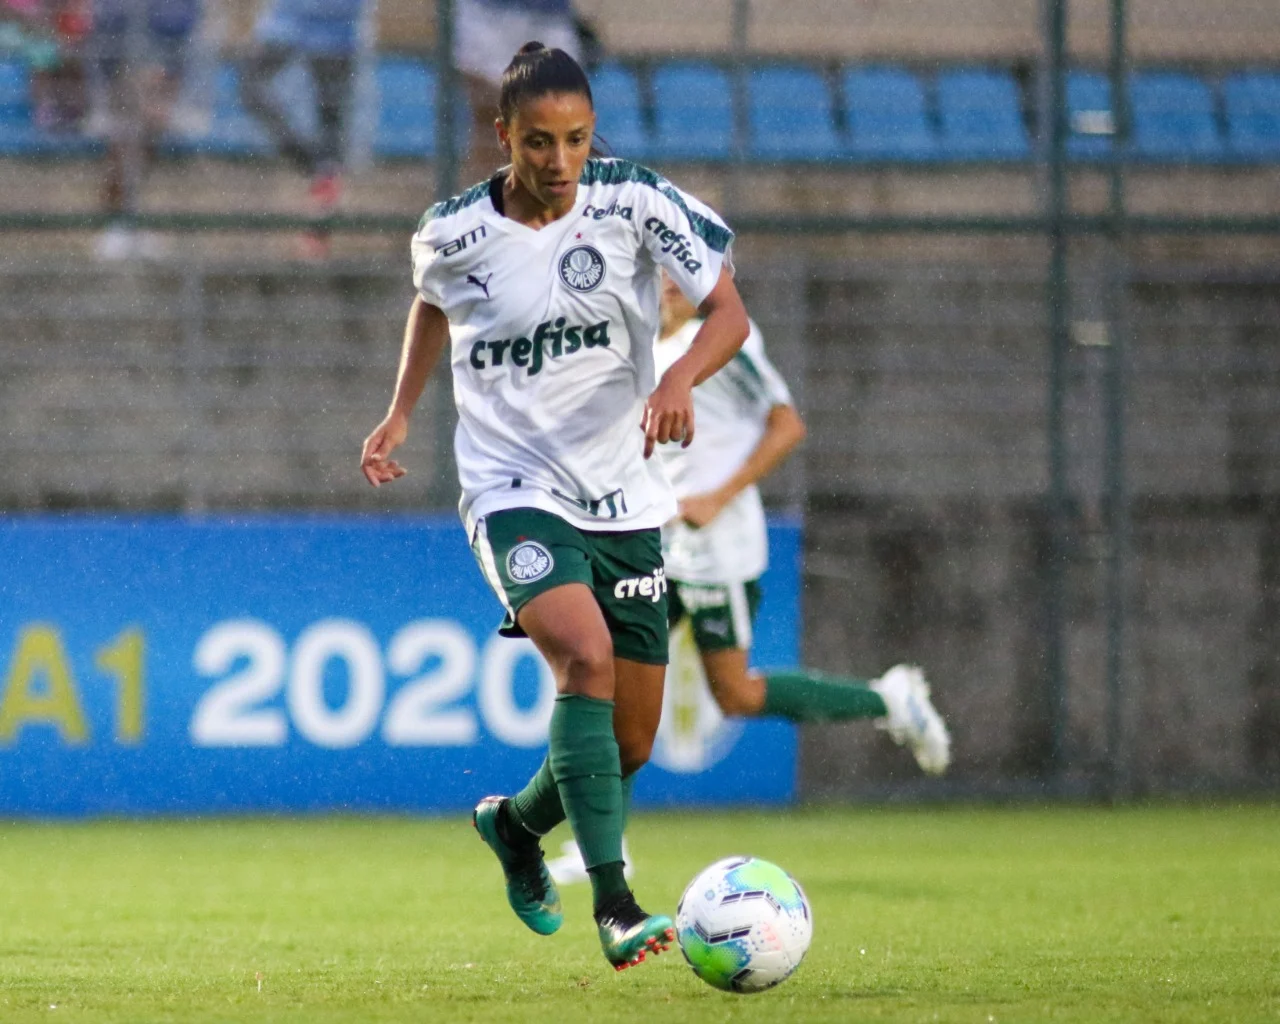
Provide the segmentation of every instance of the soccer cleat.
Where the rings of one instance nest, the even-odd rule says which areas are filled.
[[[491,795],[482,800],[473,811],[473,824],[481,837],[497,856],[505,876],[507,896],[512,909],[524,924],[538,934],[549,935],[558,930],[563,920],[562,906],[556,886],[547,869],[541,848],[536,841],[523,848],[510,846],[501,838],[498,828],[499,809],[507,798]]]
[[[881,696],[889,713],[877,721],[877,727],[886,730],[896,743],[910,747],[921,769],[930,774],[939,775],[945,772],[950,762],[950,736],[945,724],[930,701],[930,689],[921,670],[916,666],[896,665],[870,686]]]
[[[628,892],[604,906],[596,916],[599,936],[604,954],[617,972],[642,963],[648,954],[657,955],[669,949],[675,938],[674,923],[666,915],[647,915],[637,904],[632,893]]]

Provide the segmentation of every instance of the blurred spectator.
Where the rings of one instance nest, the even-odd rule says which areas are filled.
[[[322,216],[333,211],[341,196],[341,173],[356,66],[355,60],[366,0],[269,0],[255,27],[255,49],[245,68],[241,91],[246,109],[260,119],[275,141],[279,151],[310,179],[310,198],[315,215]],[[304,138],[295,121],[273,93],[272,85],[278,74],[296,59],[305,63],[314,85],[317,131],[315,139]],[[327,254],[327,235],[318,229],[303,236],[304,254],[314,256]]]
[[[141,183],[153,159],[182,86],[192,35],[201,15],[201,0],[94,0],[92,46],[97,72],[105,86],[107,154],[101,201],[108,212],[118,216],[98,240],[95,253],[103,260],[160,255],[158,238],[135,232],[127,220],[137,210]]]
[[[486,177],[505,161],[496,139],[494,124],[502,75],[513,54],[527,41],[537,40],[549,48],[563,50],[576,59],[582,56],[579,33],[570,0],[457,0],[453,54],[454,64],[466,81],[473,122],[470,153],[463,169],[464,181],[469,183]]]
[[[87,110],[86,76],[81,51],[91,23],[87,0],[3,0],[0,4],[0,54],[16,55],[31,68],[31,94],[34,124],[47,131],[66,131],[78,128]]]

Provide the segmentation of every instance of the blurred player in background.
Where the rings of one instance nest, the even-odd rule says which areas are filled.
[[[945,725],[931,703],[929,687],[918,667],[897,665],[873,682],[828,676],[806,669],[756,671],[749,668],[753,624],[761,595],[760,581],[768,561],[766,521],[757,484],[776,468],[805,437],[806,429],[784,381],[768,359],[759,329],[752,323],[748,339],[730,363],[693,391],[697,440],[688,447],[668,443],[658,449],[679,501],[679,514],[663,530],[664,559],[669,586],[669,620],[673,628],[687,618],[712,695],[723,715],[744,717],[776,716],[796,722],[824,722],[868,718],[900,744],[908,744],[923,771],[940,775],[950,763],[950,739]],[[696,310],[664,275],[661,325],[655,360],[659,373],[684,354],[701,323]],[[563,855],[548,864],[558,883],[585,878],[580,855],[570,842]]]
[[[589,159],[596,118],[584,70],[566,52],[528,42],[510,62],[503,78],[496,132],[511,164],[466,192],[427,211],[412,242],[415,288],[391,410],[365,441],[361,470],[375,487],[405,472],[390,456],[407,435],[408,418],[440,353],[449,345],[459,419],[454,447],[462,489],[461,510],[479,567],[507,613],[501,634],[529,637],[555,673],[556,687],[547,758],[525,788],[511,797],[487,797],[475,808],[473,823],[501,864],[511,908],[530,929],[543,935],[559,930],[563,917],[558,891],[546,868],[538,839],[567,818],[584,856],[593,890],[593,912],[605,958],[619,970],[674,942],[673,920],[641,910],[625,879],[622,846],[630,779],[649,757],[659,723],[668,650],[667,594],[659,529],[678,509],[665,474],[653,455],[655,445],[694,435],[692,388],[730,360],[748,334],[748,321],[732,279],[731,232],[713,211],[646,168],[621,160]],[[653,361],[664,266],[705,317],[683,355],[657,375]]]

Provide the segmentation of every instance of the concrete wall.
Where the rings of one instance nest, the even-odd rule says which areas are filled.
[[[1047,768],[1049,717],[1045,662],[1046,357],[1042,265],[1014,245],[996,265],[840,262],[756,242],[742,269],[742,288],[811,425],[811,442],[769,487],[775,501],[807,506],[805,658],[826,670],[873,676],[901,659],[924,664],[956,736],[955,788],[1002,789],[1035,782]],[[389,510],[450,505],[455,491],[443,446],[451,421],[445,377],[437,377],[418,414],[405,458],[413,474],[395,487],[373,492],[356,472],[359,445],[389,398],[409,288],[403,265],[353,261],[332,266],[183,262],[118,269],[58,259],[6,265],[0,276],[0,508],[256,509],[293,507]],[[1134,514],[1122,769],[1136,791],[1280,784],[1280,288],[1273,273],[1168,268],[1140,261],[1128,293],[1131,330],[1128,464]],[[1070,356],[1066,410],[1074,513],[1069,538],[1067,632],[1069,782],[1088,787],[1105,775],[1108,709],[1104,665],[1102,486],[1105,349],[1077,343]],[[919,792],[919,778],[908,756],[863,724],[808,729],[803,754],[805,789],[820,797]],[[1073,336],[1096,343],[1100,279],[1090,276],[1097,255],[1081,251]]]
[[[918,661],[929,670],[940,707],[955,724],[958,784],[998,787],[1037,780],[1049,767],[1050,714],[1045,659],[1047,524],[1046,359],[1042,280],[1036,270],[895,272],[881,268],[841,281],[835,273],[809,281],[806,405],[813,432],[806,454],[809,510],[806,562],[806,657],[826,670],[872,676],[897,661]],[[1139,791],[1280,782],[1280,670],[1276,533],[1280,519],[1280,291],[1274,278],[1146,269],[1129,288],[1128,432],[1125,456],[1134,509],[1125,690],[1119,705],[1122,784]],[[1107,779],[1108,768],[1104,500],[1102,488],[1105,349],[1077,343],[1070,356],[1065,409],[1074,513],[1068,543],[1066,629],[1069,720],[1064,743],[1069,783],[1087,788]],[[917,786],[911,759],[862,726],[809,729],[803,753],[806,790],[822,797],[897,792]],[[1084,275],[1074,299],[1077,318],[1098,307],[1097,284]],[[1092,321],[1072,325],[1077,338],[1097,341]]]

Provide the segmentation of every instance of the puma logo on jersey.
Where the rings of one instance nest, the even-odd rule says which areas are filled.
[[[466,283],[474,285],[482,289],[486,298],[490,298],[488,283],[494,274],[490,273],[482,282],[475,274],[468,274],[466,278]]]
[[[599,220],[609,216],[618,216],[628,221],[632,220],[633,207],[620,207],[615,200],[606,208],[597,207],[590,204],[586,204],[583,211],[583,217]]]
[[[658,602],[668,589],[664,567],[658,567],[649,575],[618,580],[614,588],[614,597],[618,599],[632,598],[637,596],[649,599],[653,602]]]
[[[495,340],[478,340],[471,346],[469,362],[477,371],[507,365],[525,369],[529,377],[541,372],[546,359],[571,355],[584,348],[606,347],[610,345],[608,320],[587,326],[568,326],[564,316],[552,321],[544,321],[537,326],[529,337]]]
[[[674,259],[691,274],[701,270],[702,262],[694,258],[692,250],[688,247],[691,241],[686,235],[673,231],[657,216],[646,219],[645,228],[656,235],[663,246],[663,253],[672,253]]]
[[[474,244],[487,235],[486,225],[482,225],[441,246],[435,247],[435,252],[445,258],[449,257],[465,250],[469,244]]]

